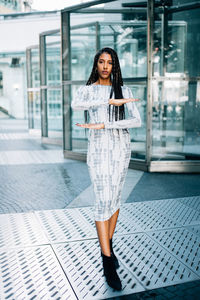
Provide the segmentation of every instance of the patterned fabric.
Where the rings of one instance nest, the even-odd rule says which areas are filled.
[[[125,180],[131,155],[130,134],[127,128],[140,127],[141,125],[141,119],[137,108],[134,102],[132,102],[125,104],[129,117],[123,120],[115,121],[111,120],[109,123],[109,99],[111,88],[111,86],[101,85],[92,85],[88,86],[83,86],[78,89],[76,95],[71,104],[73,110],[88,110],[90,119],[90,123],[105,123],[105,129],[89,129],[88,141],[87,162],[89,172],[95,195],[94,218],[97,221],[104,221],[109,219],[120,207],[120,203],[122,190]],[[126,86],[122,86],[123,98],[133,98],[131,89]]]

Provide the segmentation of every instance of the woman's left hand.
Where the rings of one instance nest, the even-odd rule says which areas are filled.
[[[76,126],[79,126],[84,128],[95,129],[104,129],[105,127],[104,123],[90,124],[82,124],[76,123]]]

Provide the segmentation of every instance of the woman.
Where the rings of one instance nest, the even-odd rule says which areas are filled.
[[[87,159],[87,163],[96,198],[95,204],[94,215],[95,222],[100,245],[104,272],[108,284],[116,290],[122,290],[121,282],[116,270],[120,265],[113,251],[112,240],[116,225],[120,207],[121,194],[131,155],[130,138],[130,134],[128,128],[141,127],[141,122],[140,115],[134,103],[138,99],[133,99],[132,92],[127,86],[123,86],[123,82],[118,57],[116,53],[113,49],[107,47],[100,50],[95,57],[92,71],[86,85],[79,88],[71,105],[73,110],[85,110],[85,124],[75,124],[78,126],[89,129]],[[130,117],[125,119],[125,103]],[[90,122],[87,122],[89,116]]]

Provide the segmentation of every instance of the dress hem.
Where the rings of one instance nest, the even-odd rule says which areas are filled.
[[[101,218],[96,218],[95,216],[94,220],[97,221],[106,221],[110,219],[114,213],[116,213],[117,210],[120,209],[120,205],[116,207],[115,208],[109,215],[109,216]]]

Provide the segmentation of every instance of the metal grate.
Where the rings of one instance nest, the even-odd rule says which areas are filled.
[[[90,241],[85,241],[73,242],[65,244],[59,245],[53,245],[54,250],[58,258],[61,262],[62,266],[74,288],[79,299],[107,299],[111,297],[121,295],[144,291],[144,289],[142,286],[129,270],[121,262],[121,265],[117,272],[121,278],[123,290],[121,292],[115,291],[108,286],[103,275],[102,262],[100,254],[100,250],[97,239]]]
[[[200,238],[198,237],[193,233],[184,228],[176,228],[178,229],[173,229],[153,232],[149,232],[148,235],[155,240],[162,246],[166,249],[182,262],[188,266],[191,270],[199,276],[200,276]]]
[[[120,262],[119,276],[122,280],[123,290],[119,292],[113,291],[106,283],[102,268],[102,263],[100,255],[100,249],[93,216],[93,207],[60,209],[17,214],[1,214],[0,221],[0,247],[2,247],[0,255],[0,280],[3,284],[0,289],[0,299],[30,300],[35,299],[76,299],[69,285],[70,283],[79,299],[106,299],[114,296],[131,294],[137,292],[176,284],[199,279],[200,275],[199,249],[200,243],[200,226],[198,204],[196,198],[186,204],[181,202],[183,198],[171,200],[161,200],[123,204],[121,206],[117,229],[113,238],[114,250]]]
[[[140,231],[144,231],[158,229],[170,228],[180,226],[181,224],[177,222],[177,221],[161,211],[155,210],[156,204],[155,204],[151,206],[150,201],[149,200],[148,202],[144,202],[134,203],[134,206],[132,203],[123,205],[121,211],[121,215],[122,213],[125,217],[126,222],[130,222],[130,227],[134,221],[134,225],[138,228],[141,228]]]
[[[189,231],[193,233],[199,237],[200,237],[200,225],[197,225],[193,226],[188,226],[186,227]]]
[[[200,211],[200,196],[192,196],[194,197],[191,197],[179,198],[175,200],[178,201],[187,206],[195,210],[196,210]]]
[[[163,200],[149,201],[144,203],[149,207],[149,208],[160,214],[162,214],[161,218],[169,218],[172,220],[176,220],[177,224],[184,225],[192,225],[199,224],[200,222],[200,211],[196,210],[193,209],[183,204],[175,199],[172,199],[168,200]]]
[[[48,242],[43,231],[34,214],[35,213],[20,213],[16,214],[0,214],[0,247],[4,247],[7,248],[21,246],[38,245],[45,244]]]
[[[96,231],[90,226],[84,220],[80,214],[76,209],[65,209],[63,210],[57,210],[37,211],[36,214],[50,242],[53,243],[87,239],[90,238],[96,238],[97,236]]]
[[[58,262],[50,246],[39,246],[41,247],[36,247],[21,249],[14,249],[3,252],[0,253],[0,280],[1,284],[0,295],[0,299],[30,300],[35,299],[77,299]]]
[[[126,266],[146,289],[152,289],[166,286],[193,280],[199,279],[200,278],[170,253],[149,237],[144,233],[139,233],[137,234],[127,235],[123,237],[116,237],[115,240],[117,247],[115,247],[115,251],[122,261]]]

